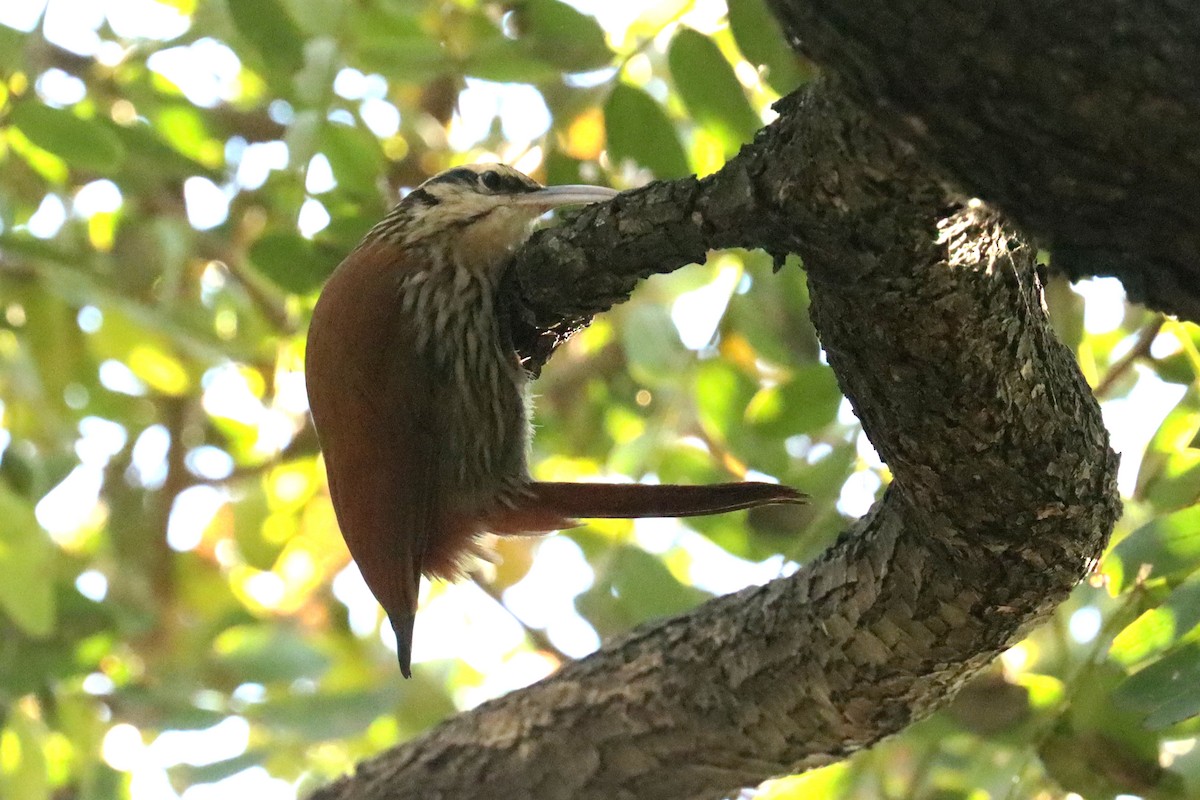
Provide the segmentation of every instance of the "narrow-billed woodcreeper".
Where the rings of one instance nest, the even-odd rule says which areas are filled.
[[[526,469],[530,434],[525,373],[502,331],[496,308],[497,286],[514,249],[527,238],[532,221],[553,207],[609,200],[617,192],[593,185],[545,187],[509,166],[491,164],[453,168],[428,180],[399,202],[332,274],[315,307],[307,342],[306,375],[311,411],[325,459],[332,501],[343,536],[370,589],[385,609],[396,635],[401,672],[410,677],[411,643],[421,575],[451,579],[481,550],[481,536],[543,533],[577,525],[577,518],[683,516],[711,514],[773,503],[799,502],[802,496],[788,486],[751,482],[699,486],[534,482]]]

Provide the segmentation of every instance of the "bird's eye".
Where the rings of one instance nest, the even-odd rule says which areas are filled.
[[[480,176],[480,182],[485,188],[491,191],[499,191],[503,184],[502,178],[498,172],[492,171],[485,171]]]

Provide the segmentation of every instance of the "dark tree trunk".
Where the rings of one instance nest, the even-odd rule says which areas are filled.
[[[1059,603],[1098,557],[1120,510],[1115,485],[1116,465],[1097,406],[1070,353],[1054,339],[1044,316],[1031,245],[992,211],[951,194],[911,147],[856,110],[834,85],[820,84],[781,106],[782,117],[714,177],[655,184],[583,213],[570,224],[538,235],[518,255],[509,284],[514,337],[534,365],[543,361],[556,337],[628,295],[640,278],[702,259],[710,248],[740,246],[801,255],[808,270],[814,319],[831,364],[876,447],[895,475],[884,499],[825,554],[792,577],[706,603],[688,614],[642,627],[544,681],[458,716],[420,738],[359,766],[358,772],[317,792],[317,798],[719,798],[769,777],[830,762],[897,731],[945,703],[960,685]]]
[[[902,0],[769,0],[795,47],[841,79],[846,92],[889,130],[913,144],[959,186],[996,206],[1053,252],[1053,266],[1071,276],[1114,275],[1121,279],[1131,299],[1200,322],[1200,6],[1188,0],[1097,1],[1007,0],[1003,2]]]

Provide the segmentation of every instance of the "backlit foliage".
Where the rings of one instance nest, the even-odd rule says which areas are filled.
[[[793,572],[866,508],[888,480],[824,365],[807,313],[804,277],[794,260],[776,276],[764,253],[729,252],[641,287],[634,300],[600,319],[556,355],[537,384],[537,476],[704,482],[764,473],[808,491],[811,505],[675,523],[600,522],[550,539],[507,541],[470,584],[431,587],[418,620],[415,680],[401,682],[380,613],[352,566],[337,531],[303,394],[303,345],[308,316],[324,278],[401,193],[442,168],[475,160],[505,160],[549,183],[597,182],[619,187],[718,169],[771,116],[770,103],[812,77],[814,68],[790,54],[761,0],[632,2],[341,0],[57,0],[7,4],[0,27],[0,798],[232,796],[291,797],[462,709],[535,680],[639,622],[683,611],[710,596]],[[1101,395],[1125,459],[1122,488],[1132,496],[1101,586],[1082,586],[1054,620],[1008,654],[949,711],[844,764],[763,787],[764,797],[1101,797],[1121,792],[1168,798],[1198,783],[1193,714],[1200,710],[1199,552],[1200,368],[1196,330],[1124,306],[1100,283],[1082,296],[1055,284],[1049,297],[1057,322]]]

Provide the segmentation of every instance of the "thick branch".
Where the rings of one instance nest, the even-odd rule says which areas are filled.
[[[523,309],[513,337],[536,364],[542,356],[537,329],[567,329],[627,295],[639,278],[703,258],[706,248],[738,245],[801,253],[809,271],[814,317],[832,365],[895,479],[882,502],[823,556],[792,577],[707,603],[687,614],[640,628],[538,684],[458,716],[421,738],[360,766],[357,774],[319,791],[316,798],[498,797],[547,798],[717,798],[771,776],[829,762],[900,729],[948,700],[955,688],[1057,604],[1097,558],[1117,516],[1116,465],[1094,400],[1068,352],[1052,337],[1042,310],[1031,248],[984,210],[954,203],[909,151],[845,104],[826,86],[784,108],[782,117],[715,177],[649,186],[539,236],[520,252],[512,274],[510,303]]]
[[[1200,7],[1187,0],[1148,0],[1136,3],[948,0],[865,0],[849,3],[826,0],[771,0],[795,47],[839,77],[846,91],[895,133],[904,137],[967,190],[993,204],[1053,249],[1054,266],[1073,276],[1117,275],[1134,300],[1200,322],[1200,91]]]

